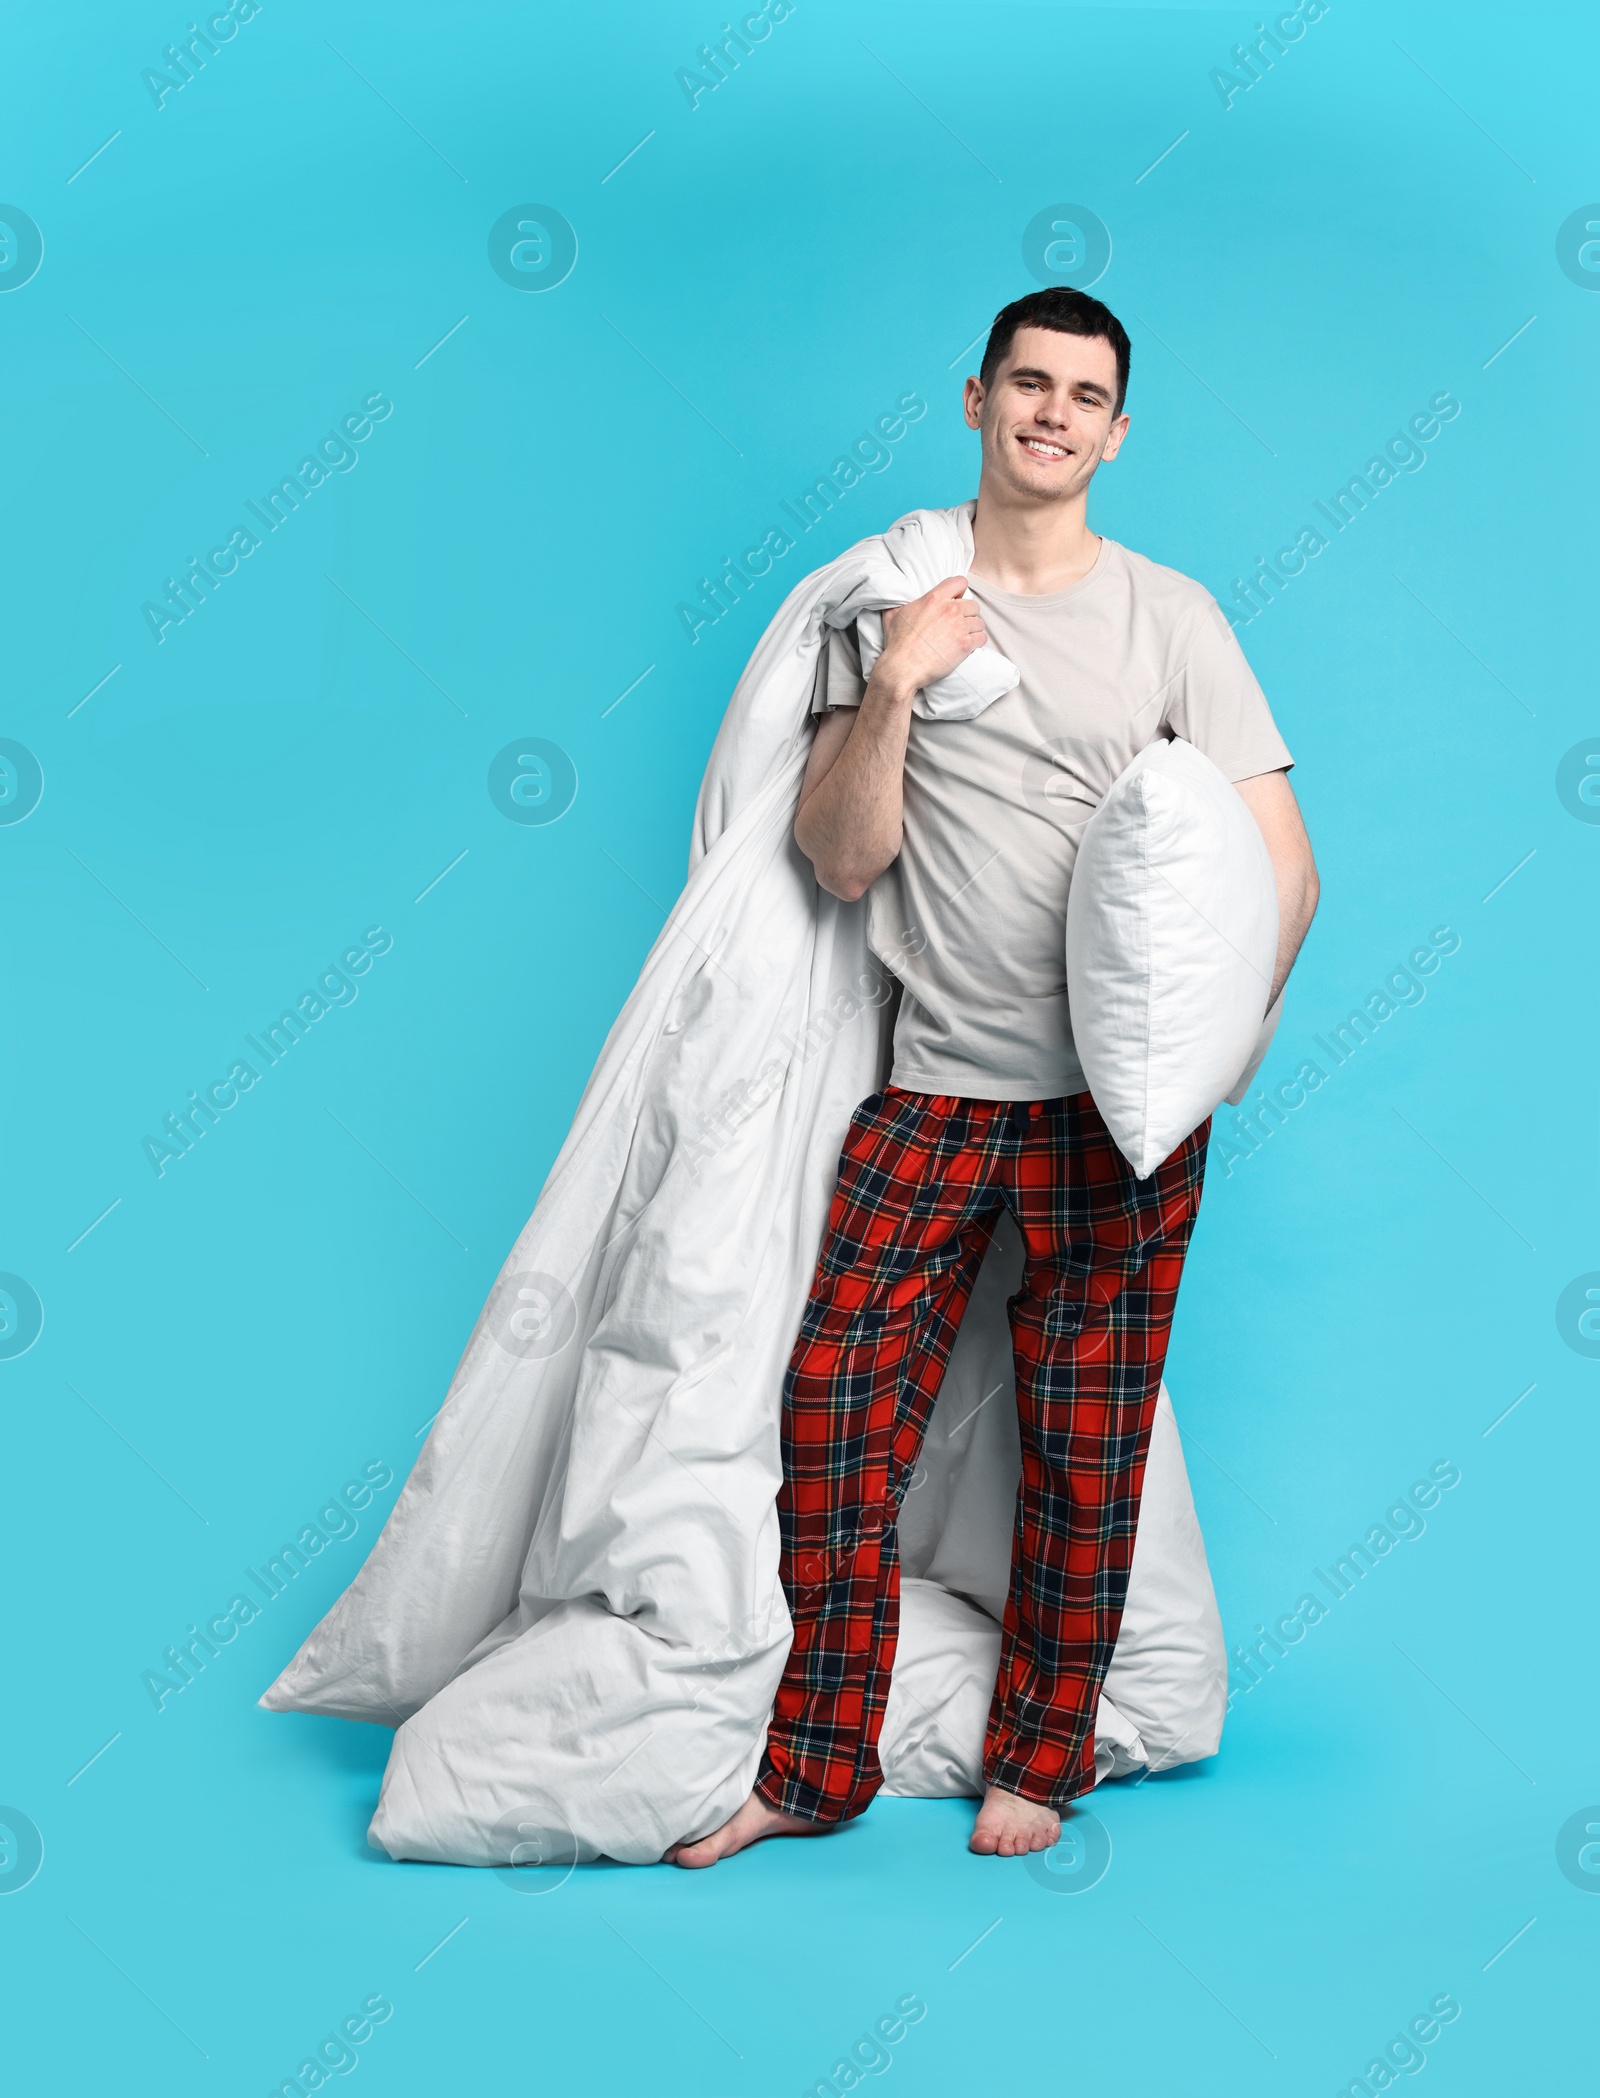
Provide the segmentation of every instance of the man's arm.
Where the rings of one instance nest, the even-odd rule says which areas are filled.
[[[988,638],[976,605],[963,599],[966,577],[950,577],[912,604],[884,613],[885,646],[872,672],[859,709],[839,709],[823,716],[816,729],[793,832],[823,887],[846,901],[856,901],[899,853],[902,840],[903,764],[915,693],[953,668]]]
[[[1267,1009],[1277,1002],[1315,912],[1321,889],[1308,836],[1285,770],[1276,770],[1237,782],[1236,789],[1250,810],[1262,834],[1272,862],[1278,892],[1280,927],[1276,964]]]

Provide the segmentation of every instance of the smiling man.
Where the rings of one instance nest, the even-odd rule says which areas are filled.
[[[974,1851],[1012,1856],[1057,1842],[1060,1809],[1093,1785],[1095,1710],[1122,1616],[1149,1441],[1181,1269],[1200,1200],[1208,1122],[1145,1180],[1136,1179],[1099,1118],[1074,1049],[1063,958],[1067,896],[1083,824],[1124,767],[1155,738],[1185,737],[1232,779],[1261,828],[1278,879],[1281,934],[1272,1000],[1290,970],[1317,901],[1316,869],[1286,773],[1292,761],[1229,626],[1202,586],[1090,531],[1085,512],[1090,479],[1125,443],[1129,338],[1105,305],[1060,288],[1030,294],[998,314],[964,410],[983,447],[970,570],[884,618],[884,646],[865,679],[858,634],[840,629],[825,651],[814,703],[818,721],[793,833],[825,890],[867,902],[870,944],[901,985],[890,1085],[858,1107],[845,1143],[825,1241],[784,1389],[782,1571],[795,1631],[754,1793],[719,1831],[668,1852],[680,1865],[703,1866],[768,1836],[819,1833],[862,1812],[883,1782],[876,1752],[893,1662],[899,1596],[895,1523],[965,1305],[1002,1206],[1014,1213],[1026,1247],[1022,1284],[1010,1304],[1023,1455],[1010,1590],[983,1762],[987,1789],[970,1842]],[[1019,685],[971,720],[922,719],[912,699],[989,639],[1019,671]]]

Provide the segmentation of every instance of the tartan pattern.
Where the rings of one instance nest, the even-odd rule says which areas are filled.
[[[989,1783],[1058,1808],[1093,1786],[1093,1717],[1122,1616],[1148,1446],[1183,1260],[1199,1205],[1209,1121],[1146,1180],[1136,1180],[1087,1093],[1035,1103],[992,1102],[888,1089],[858,1107],[846,1138],[825,1241],[785,1383],[781,1574],[794,1620],[794,1641],[778,1693],[756,1790],[776,1809],[825,1822],[860,1814],[883,1783],[877,1753],[898,1629],[897,1517],[958,1327],[1002,1203],[1016,1215],[1027,1247],[1023,1280],[1010,1305],[1023,1459],[1000,1663],[986,1734],[984,1768]]]

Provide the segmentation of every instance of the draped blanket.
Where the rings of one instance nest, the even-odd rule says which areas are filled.
[[[369,1838],[395,1857],[492,1866],[542,1857],[647,1862],[722,1823],[750,1789],[791,1632],[778,1574],[781,1394],[852,1109],[887,1077],[894,981],[866,946],[865,909],[822,892],[792,836],[823,629],[858,620],[869,658],[881,638],[880,612],[971,566],[971,506],[913,513],[802,580],[773,618],[739,683],[712,751],[696,811],[689,878],[603,1048],[538,1202],[491,1291],[424,1448],[364,1568],[260,1701],[269,1708],[339,1715],[398,1728]],[[1020,1269],[1019,1235],[1003,1218],[968,1310],[902,1515],[902,1630],[880,1752],[888,1790],[923,1795],[981,1791],[981,1738],[996,1667],[1019,1461],[1005,1302]],[[1164,1390],[1151,1448],[1125,1618],[1096,1724],[1100,1776],[1213,1754],[1226,1692],[1221,1633],[1170,1404]],[[931,718],[971,718],[1017,682],[1016,670],[987,645],[915,702]]]

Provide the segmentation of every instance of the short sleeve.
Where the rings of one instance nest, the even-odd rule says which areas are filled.
[[[1294,761],[1278,730],[1265,697],[1221,608],[1209,597],[1191,632],[1186,658],[1172,688],[1165,716],[1166,725],[1209,757],[1232,783],[1291,766]]]
[[[820,651],[811,711],[818,715],[841,708],[858,708],[863,700],[865,688],[856,629],[853,622],[848,628],[825,628],[826,642]]]

